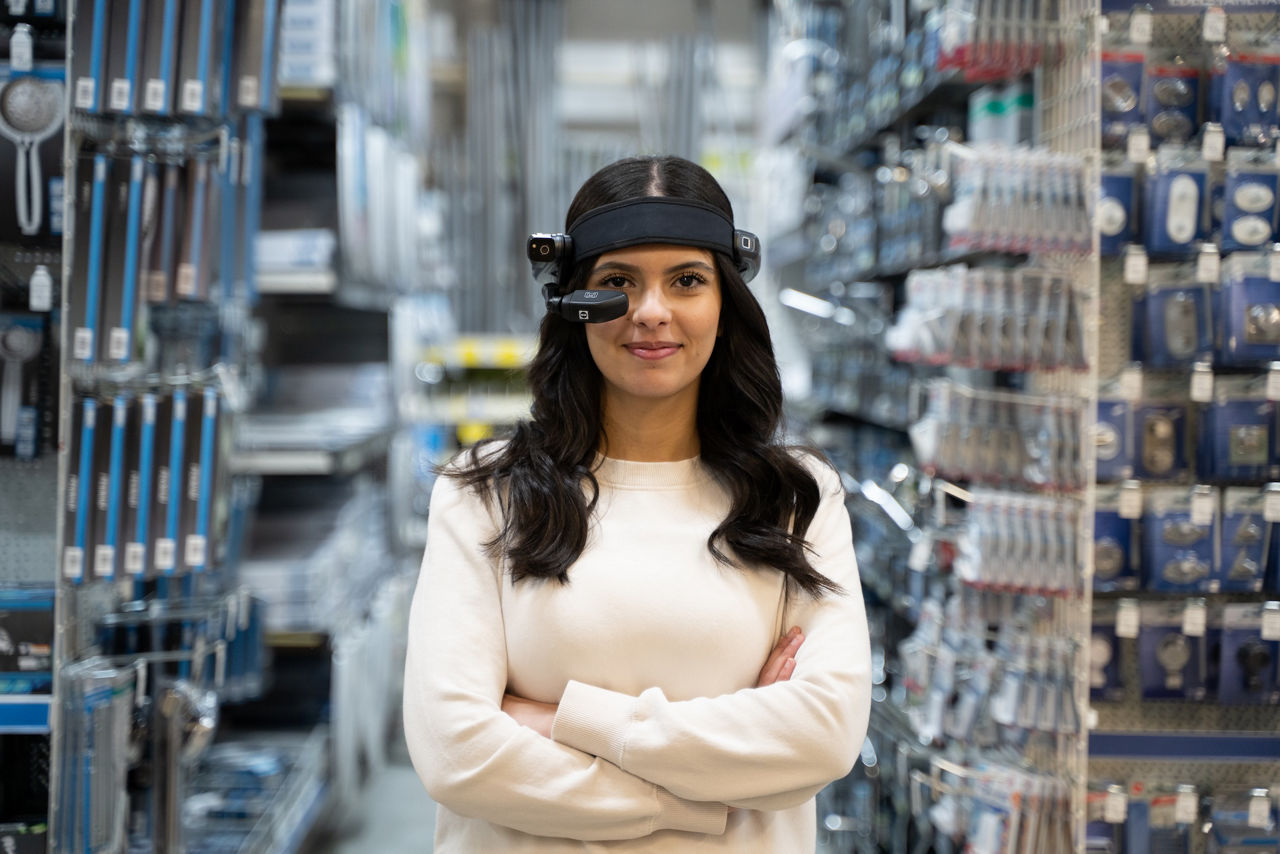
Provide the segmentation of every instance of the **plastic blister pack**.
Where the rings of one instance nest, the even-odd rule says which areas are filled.
[[[1219,491],[1214,487],[1199,485],[1194,487],[1154,487],[1147,489],[1144,496],[1142,572],[1146,589],[1173,592],[1214,592],[1221,586],[1213,574],[1217,562],[1218,530],[1220,523]]]
[[[1152,256],[1189,256],[1195,252],[1196,244],[1208,237],[1208,188],[1209,168],[1199,150],[1175,145],[1163,145],[1156,154],[1154,169],[1148,168],[1145,190],[1143,221],[1145,247]]]
[[[1259,482],[1275,478],[1280,472],[1275,455],[1276,405],[1266,397],[1265,378],[1239,377],[1226,377],[1215,380],[1213,401],[1200,407],[1199,444],[1196,455],[1197,473],[1202,480],[1224,482]]]
[[[1126,491],[1138,489],[1138,484],[1122,486],[1099,487],[1095,500],[1093,559],[1094,569],[1093,590],[1105,592],[1137,589],[1139,585],[1138,563],[1139,553],[1139,539],[1136,521],[1138,507],[1126,496]]]
[[[1271,253],[1237,253],[1226,259],[1223,270],[1223,280],[1219,295],[1217,361],[1226,366],[1261,366],[1280,357],[1280,282],[1271,280]]]

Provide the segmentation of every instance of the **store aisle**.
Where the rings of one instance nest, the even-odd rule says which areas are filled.
[[[387,764],[377,776],[370,781],[364,792],[361,813],[365,818],[362,826],[341,837],[326,839],[314,847],[308,854],[367,854],[374,852],[389,854],[428,854],[433,848],[435,807],[410,764],[403,748],[392,748]]]

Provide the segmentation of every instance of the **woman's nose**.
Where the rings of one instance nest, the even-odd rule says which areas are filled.
[[[660,325],[670,321],[670,312],[665,295],[662,288],[658,286],[645,286],[632,296],[635,304],[632,313],[632,319],[635,324],[648,327]]]

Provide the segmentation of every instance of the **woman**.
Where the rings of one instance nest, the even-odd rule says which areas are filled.
[[[626,293],[626,316],[585,326],[548,314],[530,370],[532,413],[508,441],[475,449],[439,478],[432,496],[425,560],[411,610],[404,711],[407,742],[416,768],[438,808],[437,852],[604,851],[687,852],[801,852],[815,849],[815,793],[850,770],[864,739],[869,711],[869,641],[842,490],[835,472],[812,456],[778,443],[782,393],[764,316],[736,267],[731,203],[709,173],[687,160],[667,157],[620,160],[585,182],[567,213],[575,249],[562,289]]]

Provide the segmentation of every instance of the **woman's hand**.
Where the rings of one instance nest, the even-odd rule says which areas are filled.
[[[559,705],[543,703],[526,699],[510,694],[504,694],[501,706],[501,710],[514,719],[517,723],[530,728],[547,738],[551,738],[552,725]]]
[[[795,668],[795,655],[804,640],[803,632],[797,625],[780,638],[768,657],[761,670],[755,687],[759,688],[776,683],[789,680]]]

